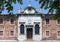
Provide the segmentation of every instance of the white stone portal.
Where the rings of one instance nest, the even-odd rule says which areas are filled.
[[[36,12],[35,8],[31,7],[33,6],[29,4],[28,7],[26,7],[23,13],[30,14],[36,13]]]
[[[18,19],[18,40],[20,41],[27,40],[27,30],[26,32],[27,28],[26,25],[33,25],[32,30],[33,28],[33,35],[32,33],[33,37],[32,35],[32,40],[41,40],[42,38],[42,20],[40,16],[19,16]],[[39,23],[40,28],[39,33],[39,35],[35,35],[35,23]],[[24,32],[25,32],[22,36],[20,33],[20,26],[22,22],[24,25]],[[28,28],[30,28],[29,26]]]

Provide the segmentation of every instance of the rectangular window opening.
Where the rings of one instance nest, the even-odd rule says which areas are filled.
[[[3,31],[0,31],[0,36],[2,36],[3,35]]]
[[[3,24],[3,19],[0,19],[0,24]]]
[[[13,36],[14,35],[14,31],[10,31],[10,35]]]
[[[60,24],[60,20],[58,20],[58,24]]]
[[[58,31],[58,36],[60,36],[60,31]]]
[[[46,36],[49,36],[49,31],[46,31]]]
[[[39,32],[40,30],[40,28],[38,24],[36,24],[35,27],[35,34],[38,35],[41,33]]]
[[[20,28],[20,34],[24,34],[24,28]]]
[[[11,24],[14,24],[14,19],[11,19]]]
[[[46,19],[46,24],[49,24],[49,19]]]

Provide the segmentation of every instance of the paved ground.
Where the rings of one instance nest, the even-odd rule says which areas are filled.
[[[60,40],[45,40],[43,41],[23,41],[26,42],[60,42]]]
[[[1,42],[60,42],[60,40],[44,40],[42,41],[0,41]]]

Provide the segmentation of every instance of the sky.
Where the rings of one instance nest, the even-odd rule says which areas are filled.
[[[36,10],[40,9],[41,13],[47,14],[48,13],[48,9],[44,9],[46,10],[40,8],[40,5],[38,1],[32,0],[22,0],[23,4],[22,5],[17,2],[15,5],[14,3],[12,4],[13,8],[13,13],[16,14],[18,13],[18,9],[20,8],[22,9],[19,9],[23,11],[29,4],[33,6]],[[7,10],[6,9],[1,13],[4,14],[8,14]]]

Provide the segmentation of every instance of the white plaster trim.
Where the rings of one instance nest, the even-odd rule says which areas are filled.
[[[41,18],[40,27],[41,25],[40,30],[41,39],[42,41],[42,16]]]
[[[19,24],[19,23],[20,22],[18,18],[18,36],[17,38],[19,41],[26,40],[26,32],[25,23],[24,26],[24,34],[20,34],[20,25],[22,24]]]

